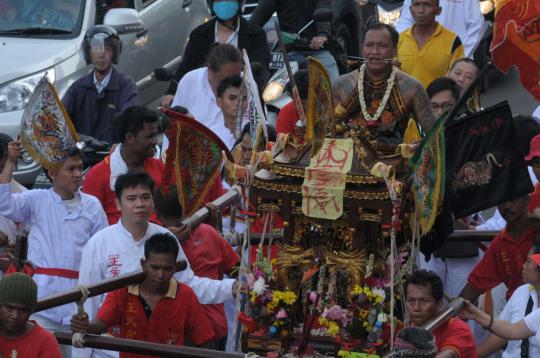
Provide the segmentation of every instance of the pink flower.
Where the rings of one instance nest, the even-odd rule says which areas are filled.
[[[340,321],[343,326],[344,327],[345,327],[351,322],[352,318],[352,317],[346,309],[344,309],[338,305],[335,305],[330,308],[326,308],[322,314],[322,317],[325,318],[336,321]]]
[[[253,274],[255,279],[257,279],[261,277],[264,277],[264,272],[262,271],[257,267],[255,267],[254,270]]]
[[[287,317],[288,316],[286,311],[284,309],[281,309],[277,312],[276,317],[278,319],[282,319]]]
[[[250,289],[252,289],[255,282],[255,278],[253,274],[249,273],[251,274],[248,274],[247,278],[247,282]]]

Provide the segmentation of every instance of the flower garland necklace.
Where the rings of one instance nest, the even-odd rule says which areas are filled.
[[[397,74],[397,70],[395,66],[392,66],[392,71],[390,76],[387,81],[387,86],[384,95],[374,116],[372,116],[368,113],[364,95],[364,78],[366,66],[364,62],[360,68],[359,73],[358,85],[359,91],[359,100],[363,116],[366,121],[377,121],[380,117],[388,101],[394,85],[395,79]]]

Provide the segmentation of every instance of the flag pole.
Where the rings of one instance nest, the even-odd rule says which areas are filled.
[[[303,124],[306,125],[306,117],[305,112],[303,108],[296,83],[295,83],[292,71],[288,57],[285,45],[283,42],[282,35],[280,29],[279,24],[276,20],[275,24],[275,28],[278,36],[278,41],[279,47],[283,54],[284,63],[286,67],[294,103],[300,118]]]

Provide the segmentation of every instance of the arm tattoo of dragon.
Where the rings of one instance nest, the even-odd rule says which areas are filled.
[[[399,81],[400,90],[409,110],[419,123],[424,131],[427,132],[435,122],[435,119],[431,110],[430,102],[427,94],[421,84],[413,78],[407,75],[401,74]]]

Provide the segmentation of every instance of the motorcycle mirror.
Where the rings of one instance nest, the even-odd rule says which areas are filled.
[[[164,68],[158,68],[154,69],[154,76],[156,80],[161,81],[169,81],[174,78],[174,74],[169,69],[162,67]]]
[[[322,22],[327,21],[331,21],[334,15],[333,11],[331,9],[325,8],[320,8],[315,11],[312,16],[315,21]]]

